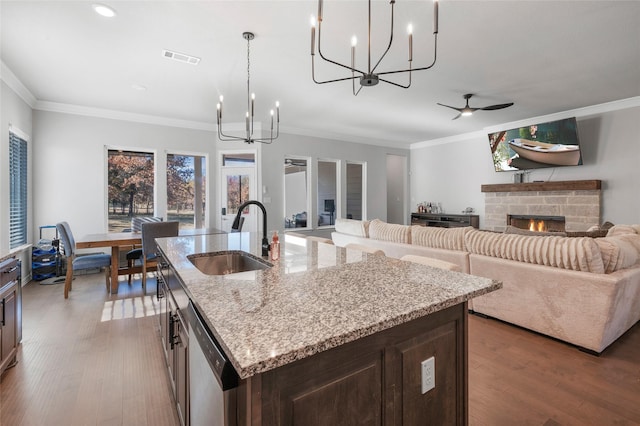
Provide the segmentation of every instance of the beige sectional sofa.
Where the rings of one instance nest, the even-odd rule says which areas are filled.
[[[468,306],[472,311],[503,320],[575,345],[595,353],[600,353],[636,323],[640,320],[640,226],[614,226],[604,238],[520,235],[481,231],[471,228],[441,228],[387,224],[379,220],[365,221],[338,219],[332,237],[335,245],[344,246],[350,243],[362,244],[383,250],[387,256],[397,258],[407,254],[431,257],[459,265],[463,272],[499,280],[503,282],[503,288],[495,292],[473,299]]]

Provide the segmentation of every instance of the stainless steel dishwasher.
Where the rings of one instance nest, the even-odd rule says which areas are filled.
[[[235,389],[238,385],[238,375],[225,354],[211,334],[200,315],[190,301],[188,307],[189,335],[189,417],[191,426],[233,426],[237,425],[236,406],[236,394]]]

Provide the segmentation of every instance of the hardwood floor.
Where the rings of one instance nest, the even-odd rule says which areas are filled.
[[[582,352],[575,347],[496,320],[470,315],[469,328],[469,377],[470,425],[479,426],[522,425],[598,425],[640,425],[640,322],[598,356]]]
[[[178,425],[175,412],[157,329],[157,303],[154,298],[155,280],[149,280],[149,296],[142,298],[139,279],[130,287],[124,282],[117,296],[108,296],[104,290],[103,275],[77,276],[69,300],[62,299],[63,285],[43,285],[33,282],[23,288],[23,341],[18,354],[19,364],[5,373],[0,384],[0,425]],[[498,321],[470,315],[469,344],[469,425],[477,426],[546,425],[640,425],[640,323],[636,325],[598,357],[580,351],[574,347]]]
[[[155,280],[149,280],[149,295],[143,298],[139,279],[129,287],[124,281],[117,296],[108,296],[105,291],[103,274],[78,276],[73,283],[73,289],[68,300],[63,299],[63,284],[45,285],[32,282],[23,288],[23,340],[18,355],[18,364],[3,375],[0,387],[0,425],[178,425],[171,394],[157,328],[157,303],[154,296]]]

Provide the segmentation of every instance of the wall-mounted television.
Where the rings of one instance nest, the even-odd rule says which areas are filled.
[[[549,122],[541,123],[513,129],[495,132],[488,135],[495,171],[510,171],[527,170],[550,167],[582,165],[582,161],[576,121],[575,117]]]

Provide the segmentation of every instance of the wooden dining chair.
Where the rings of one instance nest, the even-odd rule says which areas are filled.
[[[132,218],[131,223],[131,228],[123,230],[123,232],[141,232],[141,228],[143,223],[154,222],[159,222],[163,221],[163,217],[147,216],[138,216]],[[142,263],[142,251],[141,247],[132,246],[134,247],[126,253],[127,266],[130,272],[132,268],[133,268],[136,262]],[[132,274],[130,273],[128,275],[128,285],[131,285],[132,278]]]
[[[67,269],[65,278],[64,297],[67,300],[69,292],[72,288],[73,273],[77,270],[82,270],[100,268],[105,268],[105,275],[107,292],[110,293],[110,282],[111,260],[111,255],[107,254],[93,254],[76,256],[75,240],[71,231],[70,227],[67,222],[61,222],[56,224],[57,231],[62,242],[62,249],[67,259]]]
[[[141,227],[142,239],[142,281],[143,293],[146,294],[146,283],[147,273],[156,269],[158,256],[157,247],[155,240],[157,238],[178,236],[179,228],[179,221],[170,221],[168,222],[151,222],[143,223]]]

